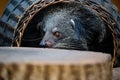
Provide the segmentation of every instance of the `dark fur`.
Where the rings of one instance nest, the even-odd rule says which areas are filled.
[[[44,18],[42,22],[39,22],[43,24],[38,26],[40,27],[44,27],[45,35],[41,43],[43,43],[45,44],[40,44],[40,46],[44,46],[43,45],[47,47],[45,43],[45,41],[47,40],[53,42],[52,48],[61,48],[83,50],[97,51],[104,52],[112,53],[113,43],[110,43],[110,41],[107,41],[112,38],[110,33],[109,35],[109,30],[107,28],[104,24],[104,23],[95,11],[85,6],[81,5],[82,6],[78,6],[71,10],[67,9],[67,8],[62,10],[62,11],[58,9],[57,11],[53,13],[54,12],[49,12]],[[51,29],[57,27],[60,33],[61,32],[62,33],[62,37],[59,39],[55,39],[51,31]],[[70,21],[71,19],[75,22],[75,26],[72,25]]]

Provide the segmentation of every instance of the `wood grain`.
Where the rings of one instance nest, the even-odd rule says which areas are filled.
[[[47,49],[33,48],[0,48],[0,80],[112,80],[112,74],[111,59],[110,55],[97,52],[78,51],[72,50]]]

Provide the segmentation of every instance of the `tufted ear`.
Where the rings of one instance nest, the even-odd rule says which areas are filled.
[[[74,31],[74,35],[73,38],[77,40],[82,39],[84,39],[86,36],[86,31],[83,25],[84,24],[82,24],[80,19],[71,19],[70,22],[71,26],[72,26]]]
[[[71,25],[74,30],[78,30],[83,27],[81,23],[81,20],[79,19],[71,19],[70,22]]]
[[[81,30],[83,29],[80,30],[81,27],[82,29],[82,27],[81,23],[79,19],[72,19],[71,18],[70,23],[74,31],[74,35],[73,38],[77,40],[79,40],[79,39],[81,35],[82,34],[83,34]]]
[[[75,28],[75,23],[73,19],[70,20],[70,24],[72,27],[74,31]]]

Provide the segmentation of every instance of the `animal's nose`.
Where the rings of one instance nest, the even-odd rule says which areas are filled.
[[[41,41],[40,44],[41,47],[48,47],[48,48],[52,47],[52,42],[47,40],[43,41]]]
[[[46,47],[46,45],[45,41],[41,41],[39,45],[41,46],[39,47]]]

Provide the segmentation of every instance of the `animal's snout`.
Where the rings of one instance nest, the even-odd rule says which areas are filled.
[[[41,41],[40,44],[41,47],[46,47],[51,48],[52,46],[52,42],[48,40],[44,40],[46,41]]]

